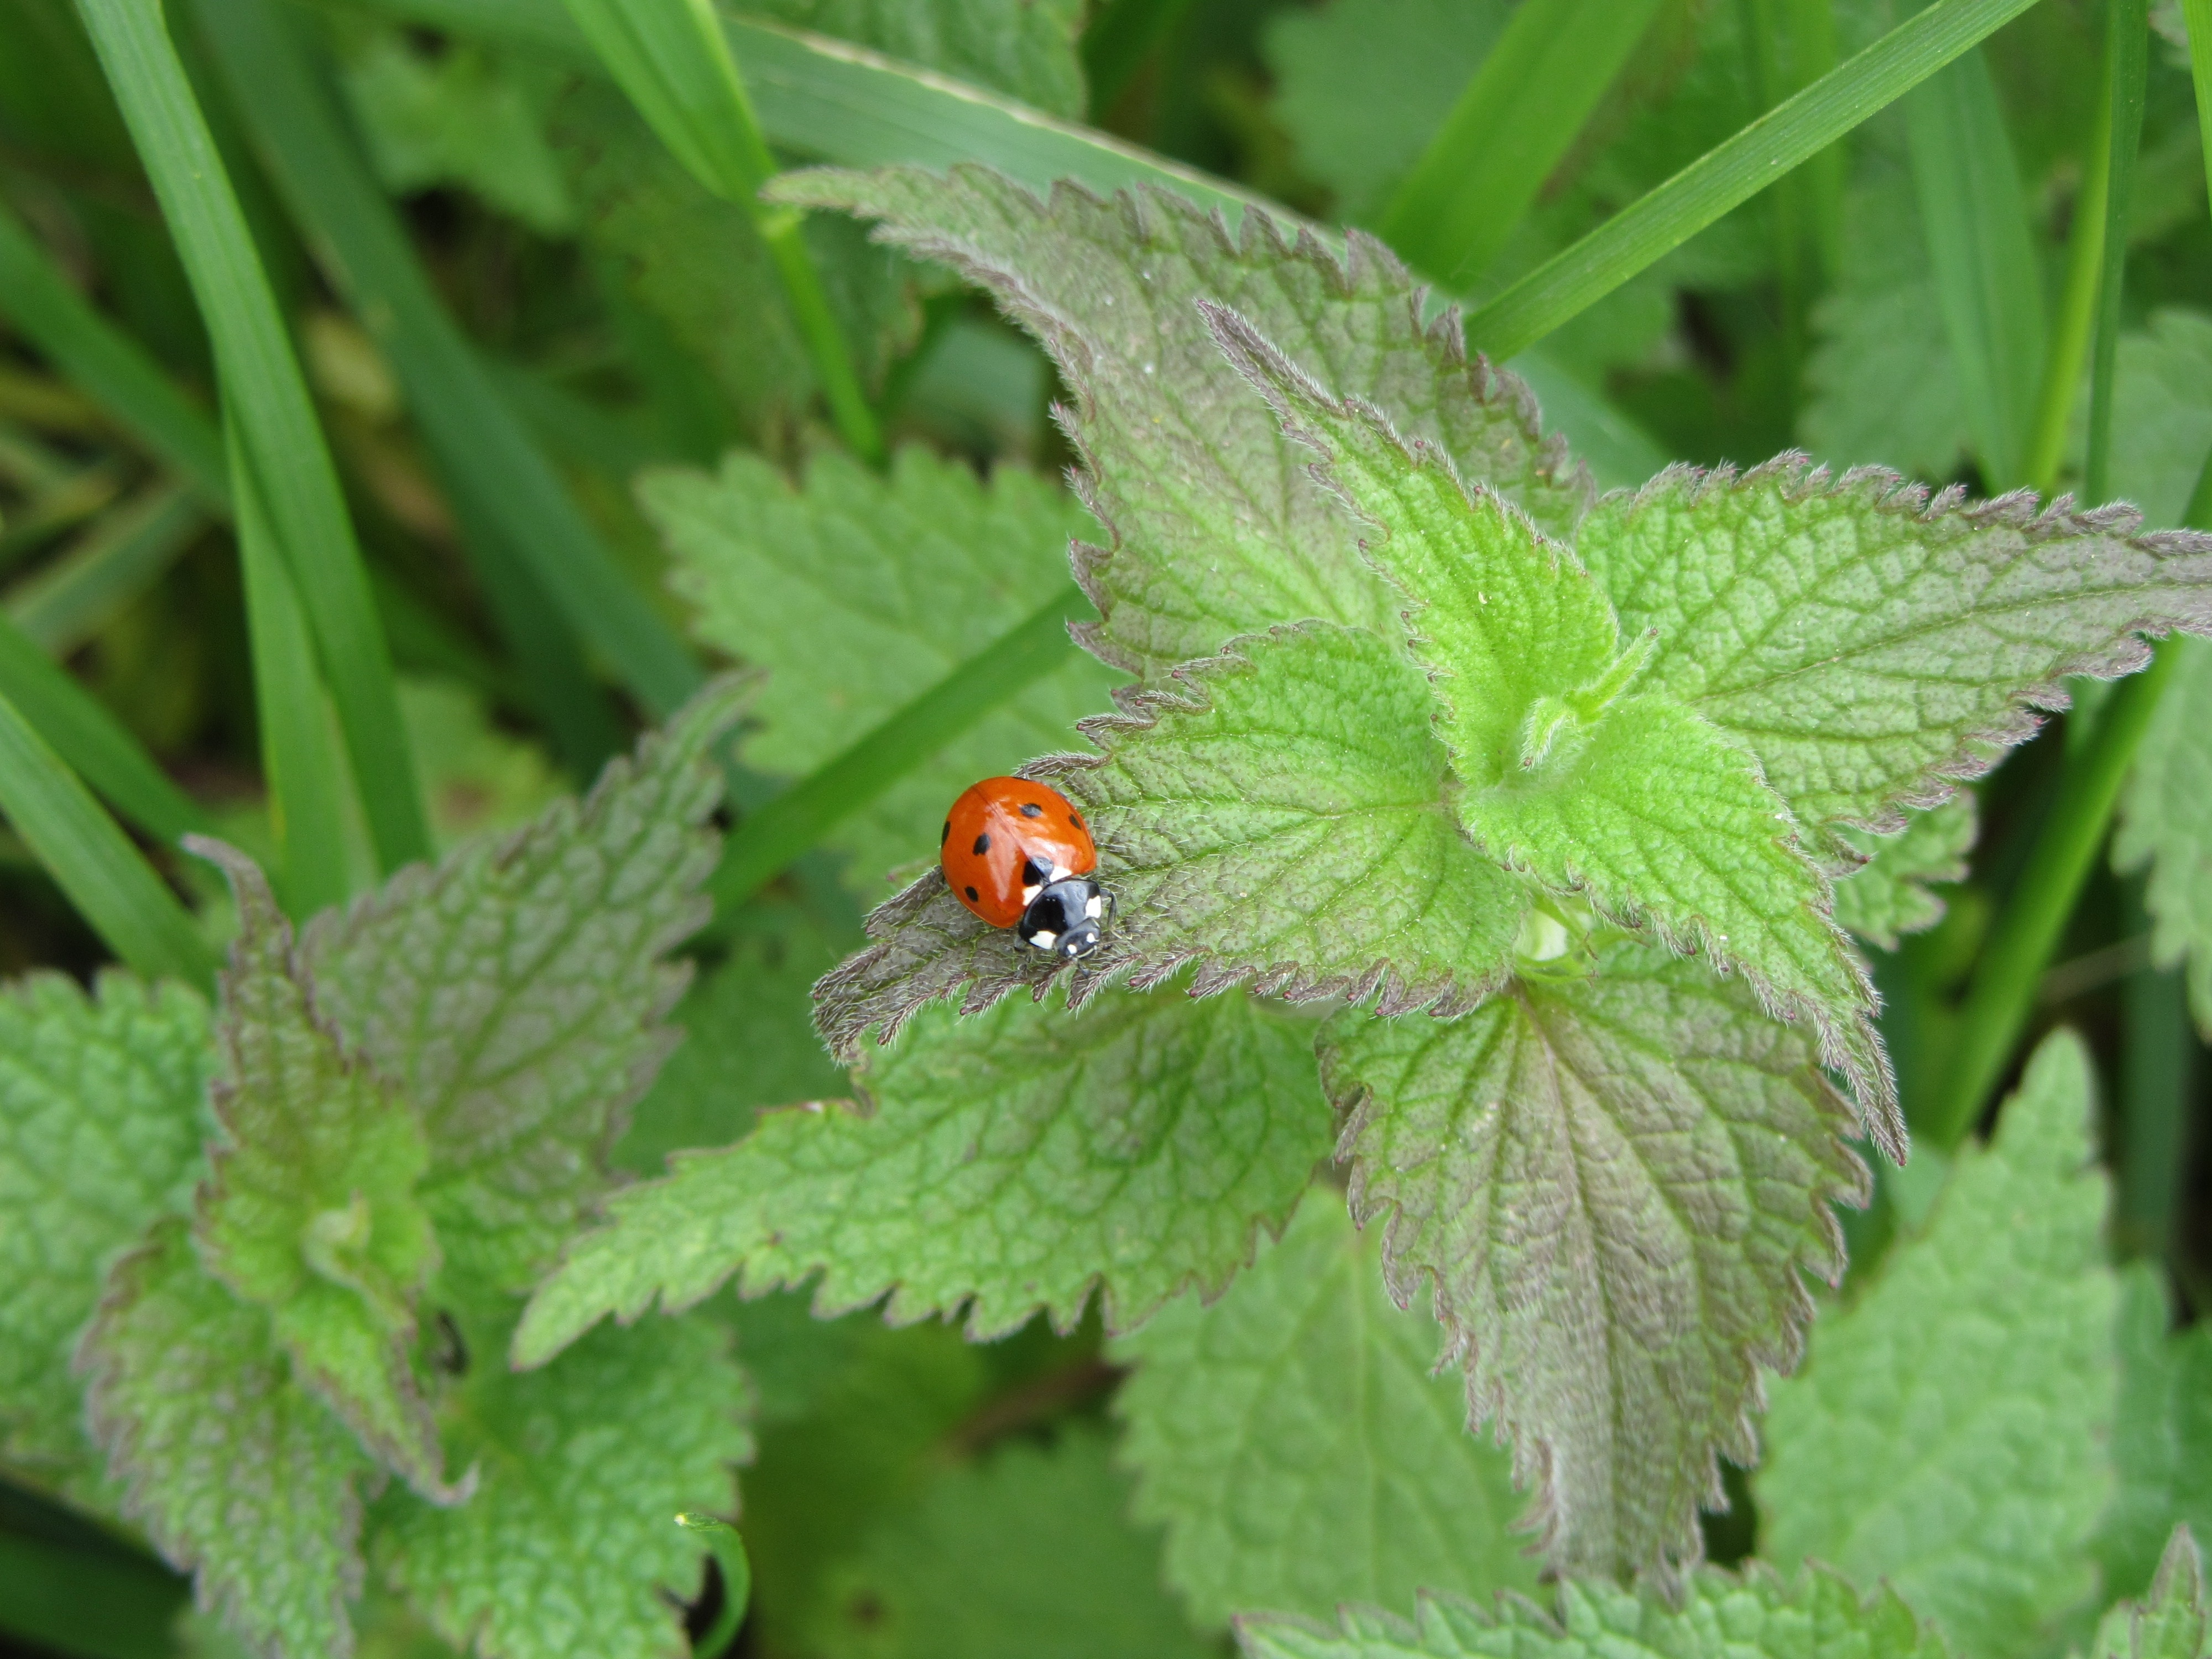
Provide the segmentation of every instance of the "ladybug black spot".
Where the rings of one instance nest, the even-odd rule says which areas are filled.
[[[942,848],[949,837],[950,827],[949,818],[944,823],[940,835],[940,847]]]
[[[988,852],[991,843],[990,837],[987,833],[977,836],[972,850],[976,856],[985,855]]]
[[[1070,821],[1079,830],[1085,828],[1085,823],[1079,813],[1071,811],[1070,816]]]
[[[1024,817],[1034,818],[1042,816],[1044,808],[1036,803],[1023,803],[1019,809]]]
[[[972,885],[969,885],[964,890],[967,897],[971,902],[978,901],[979,897],[978,889]]]

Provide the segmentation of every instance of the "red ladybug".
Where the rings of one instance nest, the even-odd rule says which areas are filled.
[[[949,887],[967,908],[994,927],[1015,927],[1024,942],[1067,960],[1083,957],[1097,948],[1115,902],[1091,876],[1097,863],[1095,843],[1081,813],[1060,793],[1032,781],[1005,776],[985,779],[965,790],[951,806],[940,836],[942,867]]]

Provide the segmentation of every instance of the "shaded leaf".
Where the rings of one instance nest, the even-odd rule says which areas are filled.
[[[1642,948],[1614,947],[1585,982],[1522,982],[1456,1021],[1379,1020],[1348,1012],[1324,1030],[1324,1085],[1348,1117],[1339,1154],[1352,1158],[1354,1217],[1383,1221],[1384,1261],[1394,1295],[1408,1305],[1428,1278],[1476,1419],[1494,1418],[1514,1439],[1516,1479],[1539,1489],[1536,1513],[1554,1563],[1566,1571],[1660,1568],[1698,1555],[1697,1509],[1722,1504],[1717,1455],[1749,1466],[1757,1456],[1748,1417],[1762,1400],[1757,1367],[1792,1365],[1813,1311],[1802,1275],[1839,1276],[1844,1255],[1832,1203],[1864,1201],[1867,1175],[1842,1140],[1850,1120],[1801,1033],[1762,1016],[1748,990],[1697,964]]]
[[[2124,1271],[2118,1333],[2120,1382],[2111,1452],[2119,1486],[2098,1531],[2094,1547],[2108,1596],[2136,1596],[2148,1588],[2174,1527],[2212,1531],[2212,1328],[2199,1323],[2172,1331],[2172,1311],[2158,1268],[2140,1262]]]
[[[2179,526],[2208,457],[2212,457],[2212,315],[2170,307],[2152,313],[2146,332],[2123,335],[2118,343],[2113,411],[2112,487],[2115,495],[2137,503],[2152,526]]]
[[[1260,1607],[1321,1616],[1352,1600],[1411,1609],[1417,1589],[1484,1595],[1500,1588],[1534,1592],[1540,1564],[1508,1528],[1524,1501],[1513,1493],[1508,1455],[1468,1433],[1462,1389],[1435,1373],[1447,1340],[1426,1314],[1401,1311],[1386,1298],[1373,1236],[1357,1236],[1333,1190],[1312,1192],[1283,1235],[1212,1305],[1182,1297],[1115,1346],[1115,1357],[1138,1368],[1115,1396],[1115,1412],[1128,1426],[1121,1459],[1137,1471],[1136,1517],[1166,1526],[1164,1573],[1202,1622],[1220,1624],[1238,1610]]]
[[[738,9],[865,45],[891,57],[1007,93],[1053,115],[1079,120],[1084,112],[1085,94],[1075,39],[1084,14],[1080,0],[746,0]]]
[[[1944,914],[1944,902],[1929,890],[1931,885],[1961,881],[1968,872],[1966,858],[1978,831],[1972,795],[1963,793],[1939,808],[1909,813],[1904,829],[1886,836],[1844,827],[1838,835],[1869,861],[1834,883],[1836,921],[1853,933],[1884,949],[1896,949],[1899,936],[1930,928]]]
[[[2166,969],[2185,961],[2191,1010],[2200,1030],[2212,1032],[2212,814],[2206,806],[2212,799],[2212,646],[2197,639],[2177,641],[2179,659],[2156,706],[2122,798],[2112,851],[2114,867],[2124,872],[2149,866],[2143,901],[2153,920],[2152,954],[2154,963]]]

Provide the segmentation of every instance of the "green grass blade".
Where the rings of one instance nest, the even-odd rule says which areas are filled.
[[[2208,191],[2212,191],[2212,0],[2180,0],[2190,48],[2190,58]]]
[[[719,915],[728,915],[830,830],[944,746],[947,740],[1066,660],[1075,647],[1066,632],[1068,620],[1091,614],[1089,603],[1071,582],[1025,619],[868,732],[839,755],[744,818],[726,840],[722,862],[709,884]]]
[[[277,853],[274,880],[288,911],[298,921],[343,901],[349,893],[345,856],[346,777],[332,749],[327,704],[311,636],[287,569],[276,550],[263,495],[241,446],[233,444],[233,487],[262,754],[272,836]]]
[[[2023,448],[2045,343],[2044,306],[2026,198],[1986,59],[1977,49],[1966,52],[1905,97],[1909,144],[1923,235],[1930,258],[1948,337],[1988,484],[1997,491],[2025,483]]]
[[[0,204],[0,311],[70,380],[96,399],[114,418],[190,481],[208,507],[227,511],[228,474],[214,423],[181,395],[139,344],[95,311],[64,279],[44,250],[5,206]]]
[[[2148,45],[2148,0],[2106,0],[2107,76],[2112,118],[2105,194],[2103,246],[2092,369],[2091,403],[2083,496],[2092,503],[2103,501],[2107,493],[2112,433],[2112,413],[2127,246],[2127,227],[2146,101]]]
[[[0,691],[0,813],[4,815],[86,921],[123,962],[143,975],[178,977],[211,989],[216,958],[179,900],[83,784],[40,737],[10,697]]]
[[[752,1576],[748,1555],[738,1529],[717,1517],[689,1511],[676,1516],[677,1525],[698,1533],[715,1560],[721,1581],[721,1601],[714,1621],[693,1641],[693,1651],[707,1659],[723,1654],[730,1646],[743,1622],[750,1602]]]
[[[182,484],[159,483],[104,517],[59,558],[9,589],[0,609],[33,642],[51,657],[65,658],[150,587],[209,525],[196,491]]]
[[[2044,358],[2022,465],[2023,482],[2045,496],[2054,490],[2063,459],[2076,394],[2094,326],[2102,270],[2112,127],[2111,87],[2107,77],[2101,82],[2082,161],[2082,185],[2075,204],[2060,302]]]
[[[12,623],[0,619],[0,690],[57,755],[105,798],[112,808],[155,842],[173,848],[183,834],[208,828],[204,812],[157,766],[130,732],[112,714]]]
[[[1803,167],[1810,236],[1822,284],[1832,283],[1842,264],[1844,234],[1842,205],[1849,157],[1845,146],[1833,143],[1816,153]],[[1790,37],[1788,91],[1792,94],[1814,83],[1837,68],[1838,49],[1832,0],[1784,0]]]
[[[178,247],[213,343],[226,401],[319,650],[380,866],[388,870],[428,854],[428,833],[393,684],[389,657],[336,473],[283,322],[241,210],[155,0],[80,0],[80,9]]]
[[[1450,114],[1394,195],[1377,230],[1409,263],[1442,283],[1465,288],[1500,252],[1657,13],[1657,0],[1520,0],[1504,32],[1481,63]]]
[[[542,713],[572,762],[587,765],[604,756],[614,730],[566,635],[586,641],[656,717],[672,714],[702,681],[684,644],[623,574],[486,373],[474,349],[444,309],[391,206],[375,185],[289,23],[266,0],[203,0],[196,10],[234,100],[296,221],[332,279],[391,361],[463,524],[471,559]]]
[[[568,10],[617,82],[672,152],[708,189],[752,212],[766,241],[838,428],[855,453],[878,466],[886,459],[884,441],[793,212],[763,210],[757,193],[776,167],[727,36],[709,0],[568,0]]]
[[[1937,0],[1835,70],[1759,118],[1516,283],[1468,319],[1470,341],[1494,356],[1510,358],[1536,342],[1907,92],[2024,10],[2033,0]]]

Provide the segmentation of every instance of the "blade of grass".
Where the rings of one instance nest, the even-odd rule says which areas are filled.
[[[1376,228],[1410,264],[1448,285],[1466,288],[1498,255],[1658,11],[1657,0],[1520,0],[1504,32],[1485,57],[1450,113],[1395,193]]]
[[[709,882],[719,916],[726,916],[839,823],[943,747],[947,739],[1065,662],[1076,648],[1066,635],[1067,621],[1091,614],[1087,600],[1071,582],[1029,617],[860,738],[845,750],[745,817],[726,839],[721,864]]]
[[[2109,77],[2102,76],[2082,162],[2082,183],[2075,204],[2060,303],[2044,357],[2022,467],[2023,482],[2046,496],[2055,489],[2063,459],[2075,402],[2095,322],[2103,264],[2112,115]]]
[[[1972,49],[1905,98],[1911,167],[1944,325],[1987,483],[1994,493],[2025,482],[2022,450],[2046,337],[2043,301],[2024,191],[1988,64],[1980,51]]]
[[[2122,1254],[2162,1260],[2171,1249],[2187,1159],[2190,1102],[2194,1098],[2198,1043],[2190,1018],[2186,986],[2179,967],[2161,970],[2143,967],[2130,975],[2122,994],[2123,1031],[2118,1099],[2121,1129],[2112,1221],[2114,1243]],[[2131,907],[2139,926],[2148,929],[2138,899]]]
[[[79,7],[179,252],[214,346],[228,413],[248,453],[272,532],[310,627],[331,694],[380,865],[386,871],[429,853],[428,832],[392,682],[389,657],[334,468],[282,317],[240,209],[155,0],[79,0]]]
[[[2033,0],[1937,0],[1832,71],[1759,118],[1509,289],[1468,319],[1469,341],[1495,356],[1508,358],[1524,349],[1907,92],[2024,10]]]
[[[2104,501],[2108,488],[2113,393],[2127,246],[2126,228],[2143,121],[2148,79],[2148,28],[2147,0],[2106,0],[2108,67],[2112,119],[2106,190],[2106,216],[2092,370],[2090,413],[2083,495],[2092,503]]]
[[[882,465],[886,453],[882,435],[801,233],[799,215],[763,208],[757,191],[776,169],[739,69],[710,0],[568,0],[568,9],[617,82],[672,152],[708,188],[751,212],[767,246],[839,430],[854,451],[872,465]]]
[[[1839,142],[1821,149],[1803,167],[1809,234],[1822,285],[1832,283],[1841,265],[1844,238],[1842,205],[1848,157],[1846,147]],[[1790,40],[1788,92],[1792,95],[1832,71],[1838,64],[1838,46],[1832,0],[1784,0]]]
[[[703,1534],[702,1540],[714,1557],[720,1579],[721,1600],[714,1621],[692,1642],[693,1653],[712,1659],[724,1653],[734,1640],[749,1607],[751,1586],[751,1569],[741,1535],[729,1523],[712,1516],[686,1511],[674,1517],[678,1526]]]
[[[2208,191],[2212,191],[2212,0],[2180,0],[2190,49],[2190,59]]]
[[[230,444],[238,546],[243,578],[261,750],[276,866],[273,881],[289,914],[300,921],[347,897],[345,775],[331,746],[329,714],[311,636],[268,520],[266,503],[241,443]]]
[[[263,0],[202,0],[196,13],[237,107],[289,207],[325,270],[392,362],[460,520],[472,563],[540,712],[569,762],[587,775],[620,741],[618,726],[590,680],[574,641],[587,642],[657,717],[672,713],[700,683],[700,672],[682,641],[623,574],[491,381],[469,343],[444,309],[391,206],[374,184],[286,17]]]
[[[63,375],[98,400],[112,416],[192,484],[207,507],[227,511],[227,471],[213,422],[183,397],[139,343],[101,316],[68,283],[45,251],[5,207],[0,204],[0,309]]]
[[[0,810],[81,915],[123,962],[146,977],[173,976],[212,989],[216,957],[175,896],[82,782],[35,732],[10,697],[0,691]]]
[[[60,557],[10,589],[0,606],[18,629],[51,657],[66,657],[147,590],[208,526],[209,520],[194,490],[182,483],[161,483],[152,485],[101,520]]]
[[[160,844],[173,847],[183,834],[208,828],[204,812],[156,765],[131,733],[107,709],[11,623],[0,619],[0,688],[45,743],[121,815]]]

